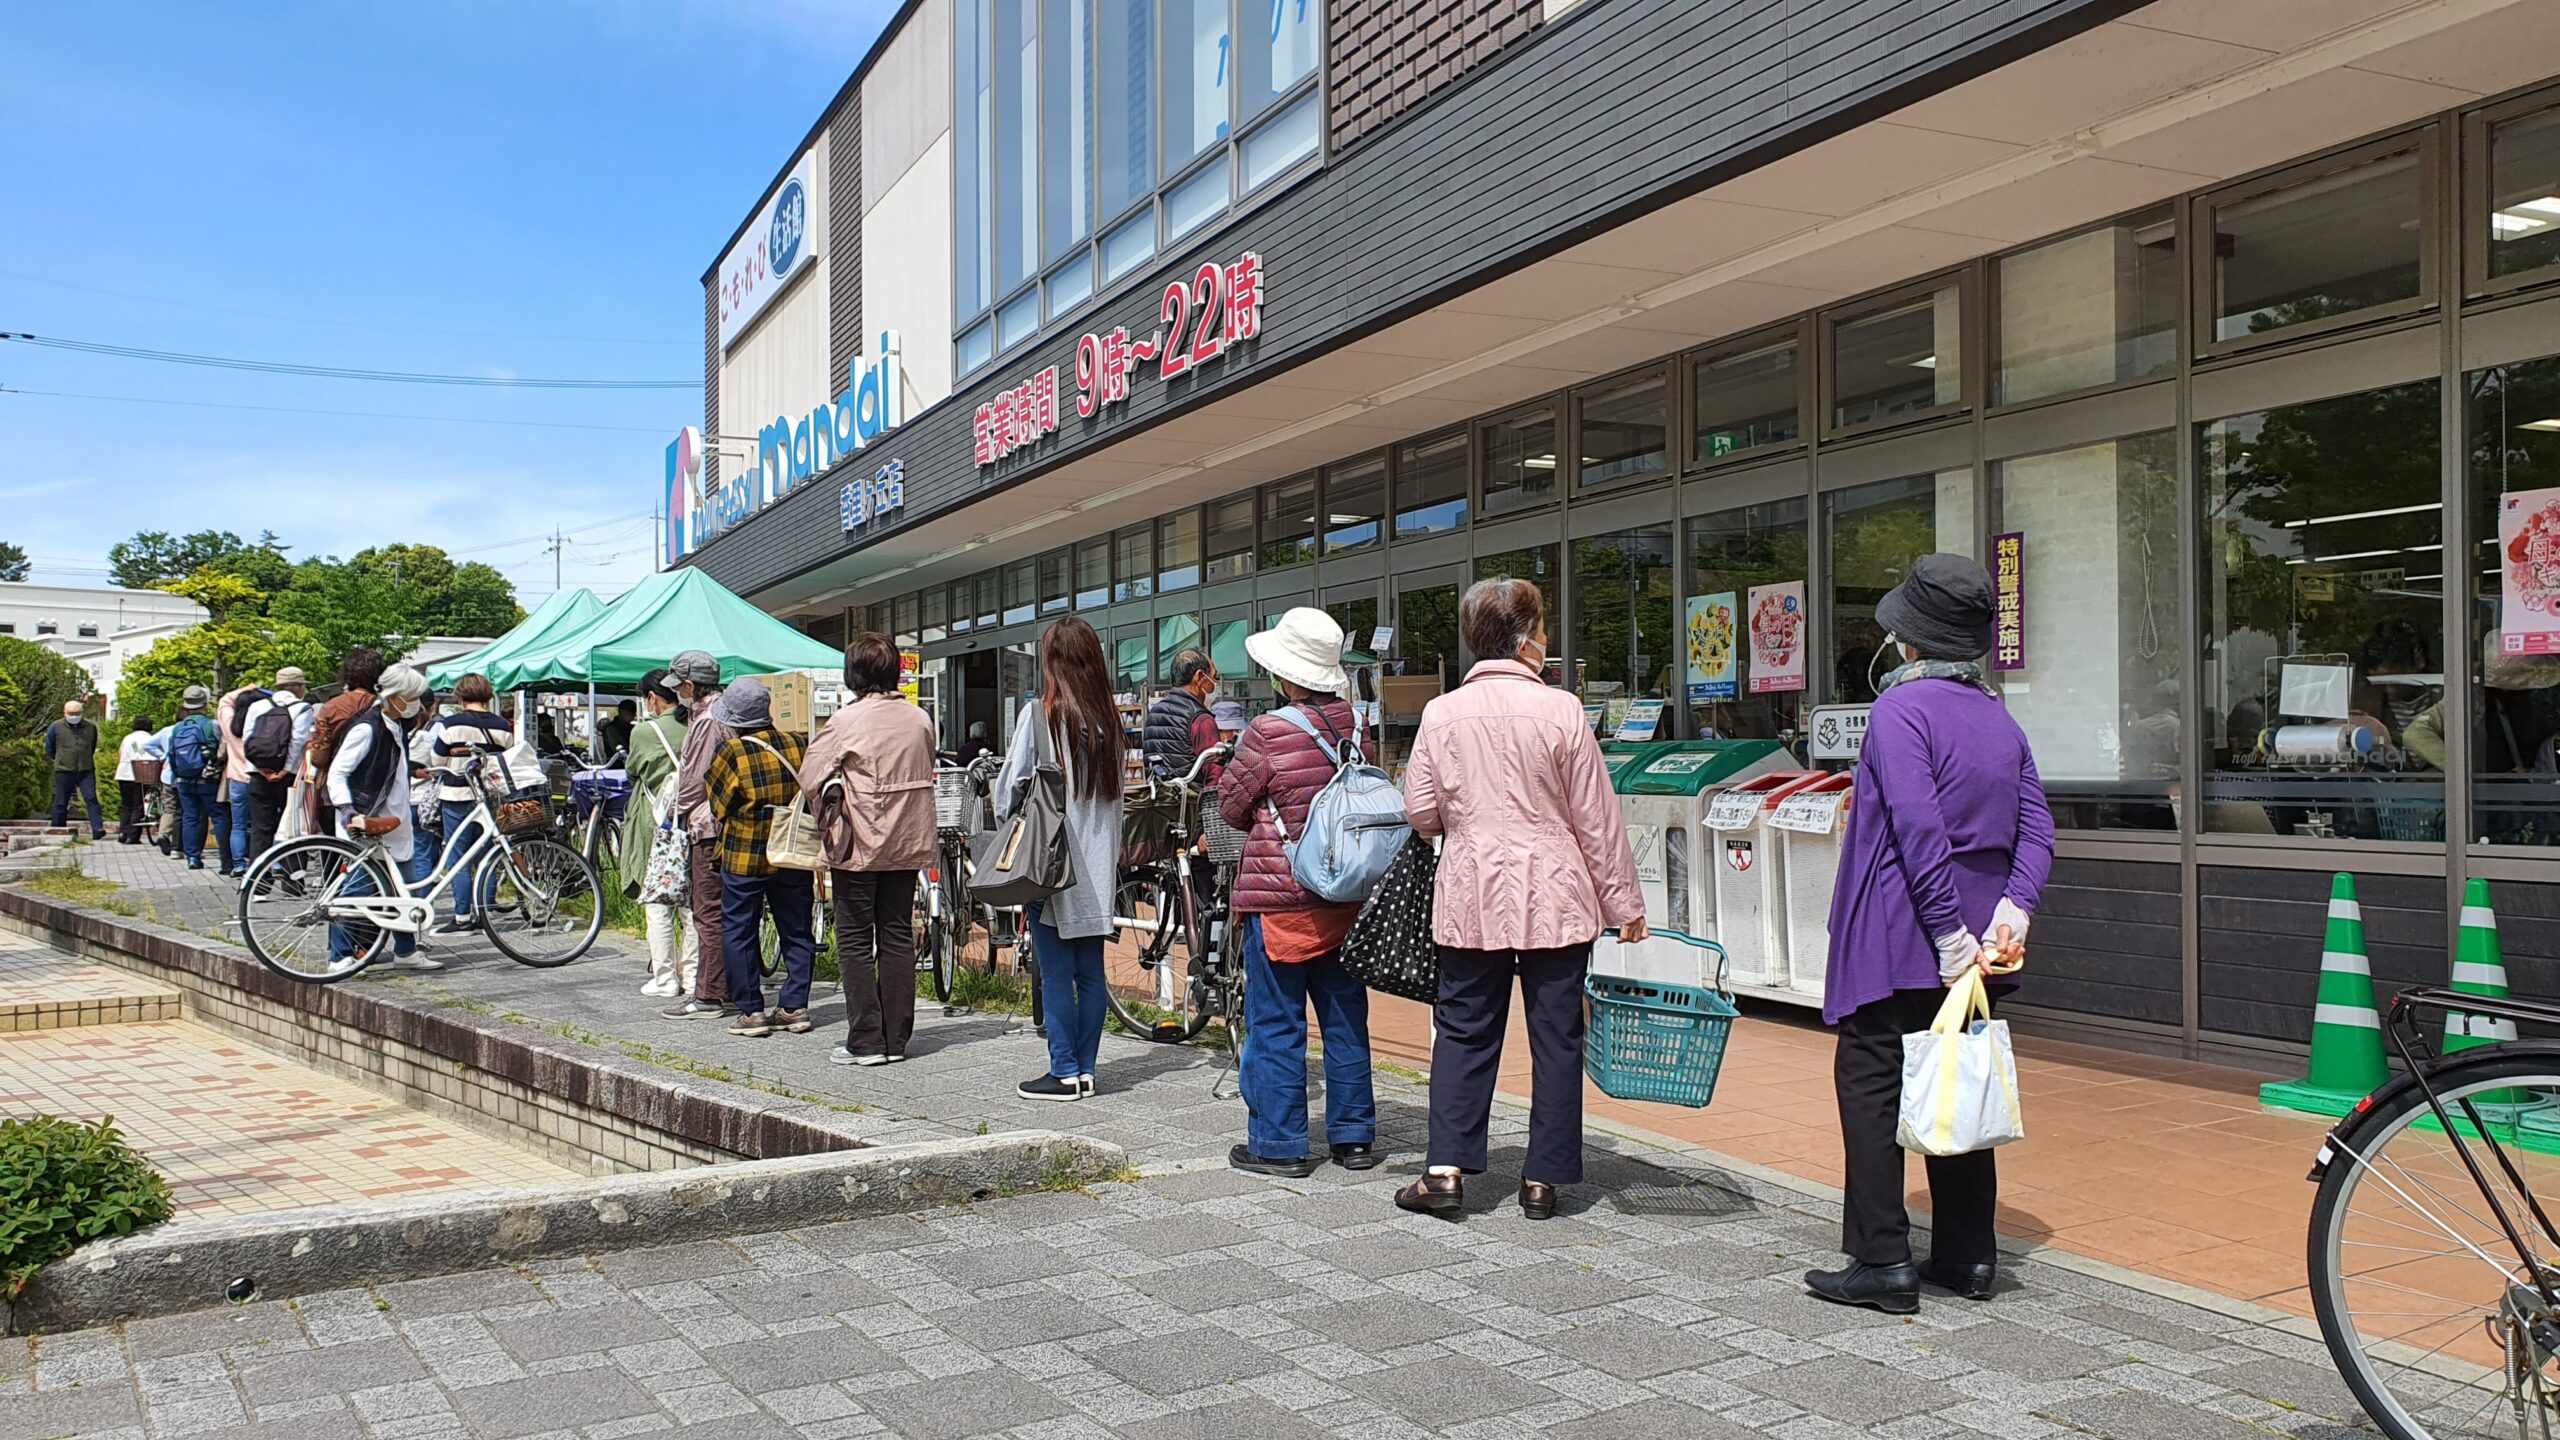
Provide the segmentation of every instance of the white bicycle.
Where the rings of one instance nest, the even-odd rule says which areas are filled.
[[[569,964],[584,955],[601,933],[603,907],[597,871],[583,855],[533,826],[516,835],[501,830],[490,792],[473,771],[474,802],[467,846],[449,843],[434,868],[417,882],[409,882],[376,837],[304,836],[273,847],[255,861],[239,887],[240,933],[253,954],[270,969],[293,980],[326,985],[355,975],[389,952],[397,936],[423,934],[433,922],[437,897],[467,882],[473,913],[499,951],[521,964],[545,968]]]

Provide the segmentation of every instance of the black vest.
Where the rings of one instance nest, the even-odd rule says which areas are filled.
[[[1180,778],[1190,770],[1197,757],[1191,733],[1195,719],[1206,712],[1206,706],[1191,691],[1178,689],[1164,695],[1148,711],[1143,726],[1142,751],[1150,776],[1160,780]]]

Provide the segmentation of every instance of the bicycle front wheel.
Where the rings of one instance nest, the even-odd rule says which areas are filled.
[[[492,851],[481,860],[474,878],[476,911],[492,943],[513,961],[545,969],[567,964],[583,956],[599,935],[603,919],[602,889],[593,866],[576,849],[547,837],[535,837]]]
[[[2535,1121],[2560,1119],[2550,1097],[2560,1091],[2560,1045],[2485,1048],[2430,1072],[2455,1133],[2437,1121],[2415,1086],[2378,1099],[2350,1138],[2332,1138],[2333,1157],[2313,1204],[2307,1258],[2311,1299],[2333,1361],[2368,1415],[2394,1440],[2450,1440],[2454,1437],[2544,1438],[2560,1432],[2560,1307],[2544,1295],[2560,1296],[2560,1142]]]
[[[1122,881],[1112,911],[1119,927],[1106,959],[1106,994],[1111,1011],[1124,1031],[1140,1038],[1173,1045],[1189,1041],[1206,1025],[1209,1017],[1201,1003],[1202,989],[1188,972],[1192,949],[1186,940],[1183,904],[1171,877],[1162,871],[1145,871]],[[1123,993],[1134,982],[1135,993]]]
[[[920,961],[930,970],[935,1000],[948,1006],[953,998],[966,924],[966,900],[948,867],[938,871],[930,883],[931,893],[920,886],[919,895],[928,901],[923,905],[925,925],[917,932],[922,947]]]
[[[379,859],[344,839],[309,835],[272,847],[253,863],[239,888],[238,913],[244,943],[261,963],[286,978],[311,983],[332,983],[358,973],[389,947],[393,936],[368,920],[332,919],[329,907],[343,896],[393,894],[388,871]]]

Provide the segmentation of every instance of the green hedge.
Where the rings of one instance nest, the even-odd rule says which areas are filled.
[[[122,1236],[168,1219],[173,1209],[169,1185],[121,1137],[111,1118],[93,1124],[39,1115],[30,1119],[0,1120],[0,1297],[15,1298],[40,1267],[101,1236]]]

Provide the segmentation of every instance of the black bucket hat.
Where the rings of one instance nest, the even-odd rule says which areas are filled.
[[[1993,648],[1996,604],[1992,584],[1983,567],[1963,556],[1935,552],[1915,560],[1908,576],[1877,603],[1877,622],[1926,658],[1961,661],[1979,658]]]

